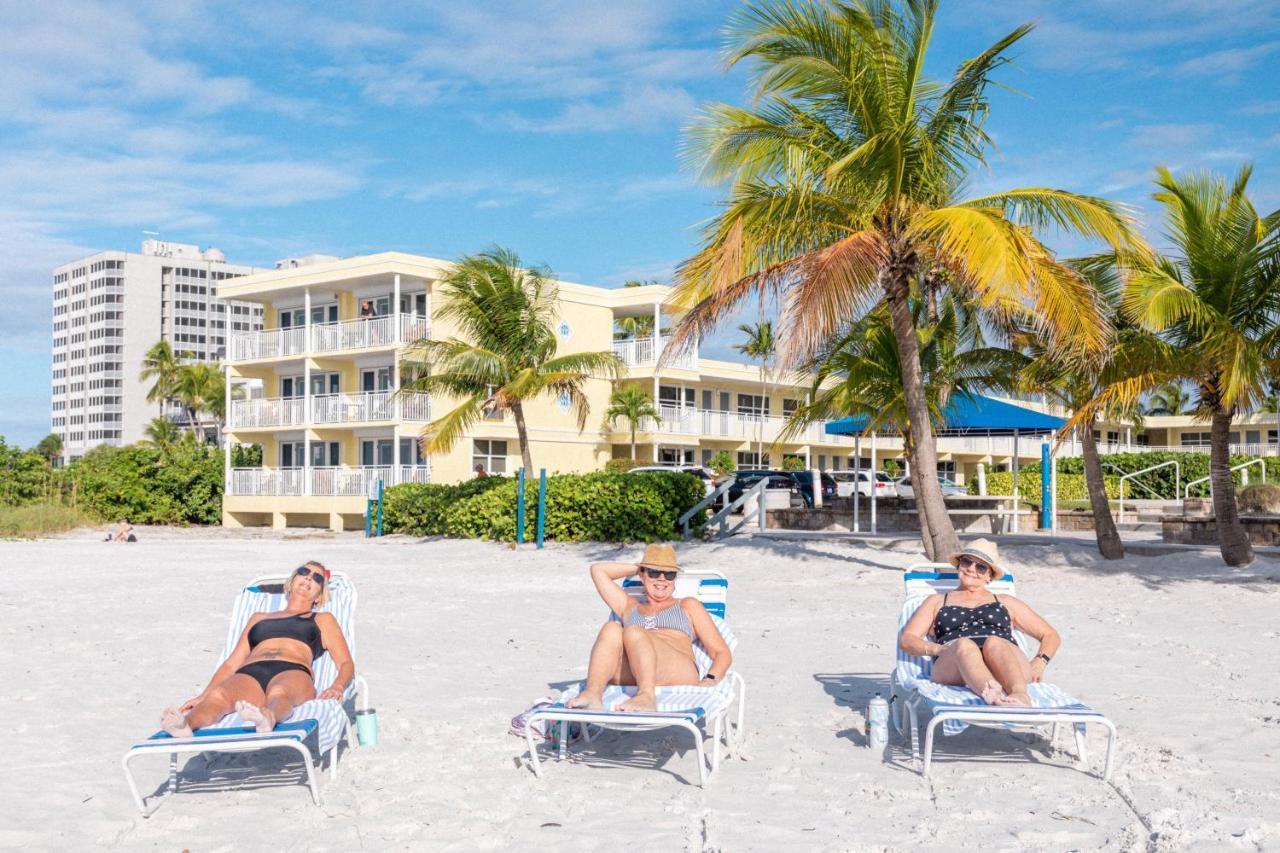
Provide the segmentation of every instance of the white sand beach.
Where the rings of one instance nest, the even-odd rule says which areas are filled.
[[[1098,779],[1102,738],[1095,739],[1092,772],[1078,770],[1070,754],[987,731],[943,739],[931,779],[919,776],[896,739],[886,761],[862,746],[863,709],[871,693],[887,690],[902,583],[900,570],[919,556],[844,543],[797,543],[746,539],[681,547],[687,565],[720,568],[732,578],[728,616],[740,639],[736,663],[750,687],[743,756],[726,761],[706,789],[699,788],[690,745],[675,734],[609,736],[572,761],[546,764],[544,779],[535,779],[507,725],[511,717],[554,685],[584,676],[590,643],[605,614],[586,574],[589,561],[637,556],[634,547],[551,545],[543,551],[472,542],[265,534],[146,530],[136,546],[108,546],[86,531],[61,540],[0,543],[7,592],[0,605],[0,848],[32,850],[620,850],[1148,850],[1280,848],[1280,562],[1261,558],[1250,570],[1229,571],[1213,553],[1138,558],[1105,565],[1088,546],[1009,546],[1005,555],[1023,598],[1061,630],[1065,644],[1048,671],[1053,681],[1109,715],[1119,725],[1120,745],[1112,784]],[[215,667],[238,584],[261,572],[289,568],[312,557],[350,574],[359,591],[357,668],[369,678],[380,725],[380,744],[349,753],[321,808],[314,807],[293,766],[264,756],[185,765],[184,788],[146,821],[133,807],[119,765],[126,748],[153,732],[162,706],[198,693]],[[148,794],[164,783],[166,761],[137,761]]]

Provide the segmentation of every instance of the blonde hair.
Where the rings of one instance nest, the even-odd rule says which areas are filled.
[[[317,608],[326,606],[330,600],[329,583],[327,579],[322,587],[320,595],[313,603],[313,607]],[[323,564],[315,560],[309,560],[302,565],[306,567],[315,568],[328,575],[329,571]],[[284,592],[287,598],[291,590],[292,586],[299,576],[294,572],[286,582],[284,586]]]

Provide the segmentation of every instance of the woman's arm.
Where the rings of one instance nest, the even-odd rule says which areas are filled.
[[[680,602],[694,629],[697,640],[712,659],[707,675],[700,683],[703,687],[719,684],[732,664],[732,653],[703,605],[695,598],[684,598]]]
[[[945,646],[928,640],[927,635],[934,622],[942,597],[937,593],[924,600],[902,629],[899,644],[901,650],[912,656],[923,657],[937,656]]]
[[[603,562],[590,565],[590,576],[600,596],[613,613],[622,620],[633,605],[634,599],[621,588],[617,582],[620,579],[634,575],[639,571],[639,566],[629,563]]]
[[[249,655],[250,649],[248,639],[248,634],[253,625],[260,619],[256,613],[250,619],[231,653],[215,672],[204,690],[198,695],[184,702],[180,707],[180,713],[187,713],[203,700],[211,689],[222,682],[242,666]]]
[[[347,687],[354,676],[355,669],[353,660],[341,629],[333,615],[329,613],[319,613],[315,616],[324,647],[336,664],[338,672],[333,683],[319,694],[317,698],[341,701]]]
[[[1039,640],[1039,647],[1031,662],[1032,682],[1040,682],[1048,663],[1042,655],[1051,659],[1061,647],[1061,636],[1047,621],[1026,604],[1017,598],[1006,596],[1002,601],[1006,606],[1010,613],[1014,628]]]

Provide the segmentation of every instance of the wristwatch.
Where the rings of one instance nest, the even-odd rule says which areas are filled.
[[[1045,654],[1041,653],[1036,655],[1034,659],[1042,659],[1047,665],[1051,660],[1050,656]]]
[[[714,681],[718,678],[713,674],[709,672],[704,676],[704,680],[712,680]]]

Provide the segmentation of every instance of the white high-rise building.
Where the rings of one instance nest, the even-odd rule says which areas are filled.
[[[150,385],[139,380],[145,354],[159,340],[168,340],[175,352],[188,352],[194,360],[215,361],[223,357],[229,332],[261,329],[263,306],[232,302],[230,315],[214,294],[221,281],[259,271],[252,266],[229,264],[220,250],[157,240],[144,240],[140,254],[107,250],[54,268],[53,275],[52,376],[51,431],[63,438],[63,459],[69,461],[102,444],[122,445],[141,440],[149,420],[166,413],[159,404],[146,401]],[[232,330],[224,328],[229,316]]]

